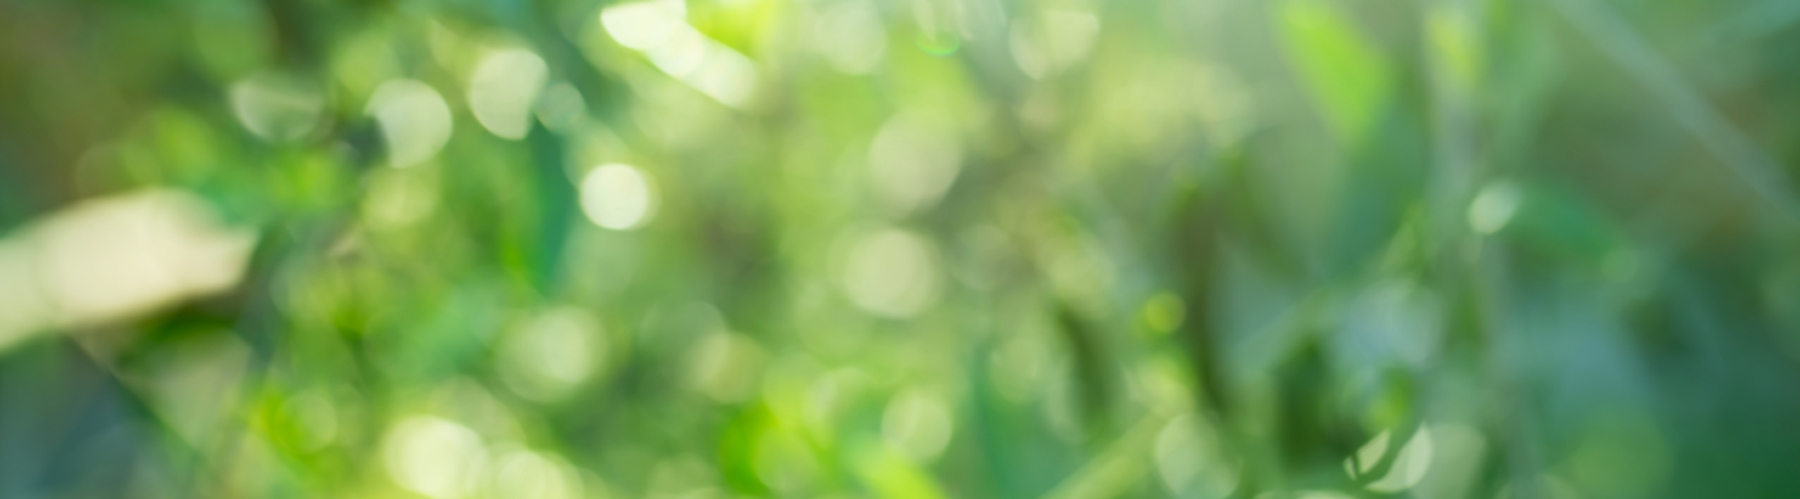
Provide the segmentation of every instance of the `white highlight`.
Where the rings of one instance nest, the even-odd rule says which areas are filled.
[[[578,477],[565,466],[548,456],[530,451],[513,451],[500,458],[496,464],[489,497],[509,497],[551,499],[574,499],[582,496],[582,488]]]
[[[366,108],[367,113],[375,117],[387,142],[390,165],[396,167],[412,166],[430,159],[448,142],[452,131],[452,119],[448,105],[438,92],[425,83],[408,79],[395,79],[383,83],[372,95]]]
[[[513,391],[526,398],[539,401],[552,401],[562,398],[594,374],[606,355],[607,342],[598,320],[584,310],[573,308],[562,308],[549,311],[531,319],[505,337],[499,347],[500,363],[498,367],[502,379]]]
[[[658,69],[706,95],[728,106],[741,108],[747,105],[754,92],[757,68],[749,58],[695,30],[685,22],[686,8],[680,0],[654,0],[610,6],[600,11],[601,24],[611,36],[623,46],[644,52]]]
[[[652,217],[655,206],[655,194],[648,177],[638,169],[624,164],[606,164],[592,170],[583,179],[580,186],[580,201],[583,212],[594,224],[604,228],[616,230],[628,230],[640,227]]]
[[[653,0],[620,4],[608,7],[601,11],[600,18],[605,29],[617,42],[626,47],[638,50],[649,50],[662,44],[678,30],[685,28],[686,6],[682,0]]]
[[[486,449],[479,435],[465,427],[450,421],[430,416],[418,416],[407,419],[388,431],[383,443],[383,460],[391,478],[403,488],[437,499],[450,499],[468,497],[478,491],[479,479],[486,464]]]
[[[514,140],[524,138],[530,129],[533,105],[546,84],[548,73],[547,64],[534,52],[523,49],[505,49],[489,53],[477,66],[470,81],[467,96],[470,108],[479,123],[489,131],[500,137]]]
[[[86,201],[51,215],[0,242],[0,348],[31,333],[55,327],[78,327],[126,319],[192,298],[225,291],[239,283],[256,239],[252,232],[223,226],[204,201],[177,189],[152,189]]]

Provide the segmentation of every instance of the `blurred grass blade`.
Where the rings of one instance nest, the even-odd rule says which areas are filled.
[[[1389,65],[1377,48],[1359,32],[1349,19],[1331,5],[1317,0],[1289,0],[1278,5],[1279,31],[1291,64],[1305,83],[1327,124],[1343,145],[1353,145],[1362,141],[1374,126],[1387,102],[1391,88]]]
[[[1781,166],[1715,110],[1699,92],[1683,80],[1676,69],[1616,15],[1592,0],[1552,0],[1551,4],[1580,31],[1589,36],[1607,56],[1613,59],[1642,84],[1665,106],[1677,121],[1723,161],[1746,186],[1767,203],[1789,224],[1800,224],[1800,203],[1796,202],[1791,185]]]

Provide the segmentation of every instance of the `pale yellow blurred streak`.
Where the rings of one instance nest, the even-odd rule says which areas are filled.
[[[686,5],[678,0],[655,0],[621,4],[603,8],[600,14],[601,25],[612,38],[622,46],[643,52],[654,66],[677,80],[725,105],[735,108],[746,107],[754,94],[757,68],[751,59],[696,30],[685,21]]]
[[[515,140],[524,138],[530,129],[533,108],[548,79],[548,66],[540,56],[530,50],[514,48],[493,51],[484,57],[471,77],[467,94],[470,109],[480,124],[496,136]]]
[[[221,224],[204,202],[191,194],[174,189],[149,189],[85,201],[53,213],[0,241],[0,350],[30,334],[54,328],[82,327],[128,319],[190,299],[229,290],[239,282],[256,239],[254,233]]]

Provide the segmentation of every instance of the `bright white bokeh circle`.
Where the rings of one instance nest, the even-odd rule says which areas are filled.
[[[634,167],[617,163],[603,165],[594,169],[584,176],[580,185],[580,204],[585,215],[595,224],[603,228],[615,230],[631,230],[642,226],[652,217],[655,206],[655,194],[647,174]]]

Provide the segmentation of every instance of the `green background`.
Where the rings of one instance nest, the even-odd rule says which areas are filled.
[[[698,0],[619,5],[587,0],[7,0],[0,3],[0,497],[1091,498],[1464,498],[1797,497],[1800,488],[1800,215],[1790,171],[1800,158],[1800,5],[1781,0]],[[224,285],[194,285],[207,268],[228,269]]]

